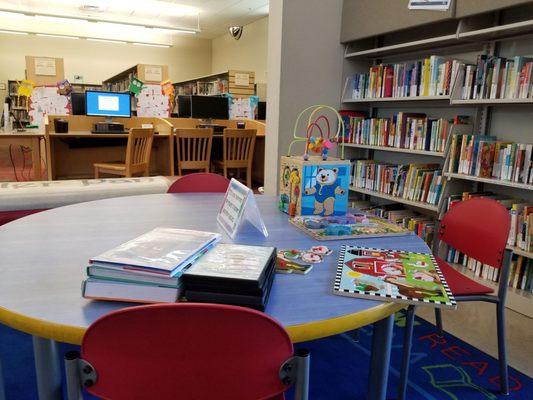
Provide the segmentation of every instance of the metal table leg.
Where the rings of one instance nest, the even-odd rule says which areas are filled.
[[[6,399],[5,394],[3,377],[1,359],[0,362],[0,400],[4,400]]]
[[[394,320],[394,314],[373,324],[374,330],[372,340],[372,350],[370,362],[370,366],[369,385],[367,395],[367,400],[385,400],[386,398],[390,358],[392,343],[392,339]]]
[[[60,361],[58,356],[57,343],[52,340],[33,336],[33,343],[37,381],[38,396],[40,400],[62,400],[62,395]]]

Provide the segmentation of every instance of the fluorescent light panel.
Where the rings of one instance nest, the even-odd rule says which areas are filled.
[[[36,33],[36,36],[43,37],[59,38],[64,39],[80,39],[79,37],[66,35],[45,34],[41,33]]]
[[[0,30],[0,33],[5,34],[23,35],[27,35],[29,34],[28,32],[16,31]]]
[[[169,48],[170,46],[171,45],[158,44],[142,43],[134,42],[133,45],[142,46],[152,47]]]
[[[127,42],[125,41],[116,40],[108,39],[90,38],[87,38],[88,41],[103,42],[119,44],[127,44]]]

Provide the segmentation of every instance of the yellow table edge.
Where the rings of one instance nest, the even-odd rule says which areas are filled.
[[[404,308],[405,305],[394,303],[383,303],[379,305],[356,313],[333,318],[295,325],[285,327],[291,339],[294,343],[303,342],[334,335],[359,328],[368,325],[385,318]],[[87,328],[49,322],[41,319],[29,317],[9,310],[0,306],[0,322],[14,329],[46,339],[51,339],[65,343],[80,345]]]

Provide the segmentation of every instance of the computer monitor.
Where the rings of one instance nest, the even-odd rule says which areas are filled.
[[[183,118],[190,118],[191,116],[191,96],[189,95],[179,95],[178,98],[178,117]]]
[[[89,91],[85,91],[86,115],[91,116],[102,116],[110,118],[113,117],[131,117],[131,98],[129,93],[119,92]]]
[[[257,113],[257,119],[260,120],[266,120],[266,111],[267,103],[262,101],[260,101],[258,102]]]
[[[72,114],[75,115],[85,115],[86,110],[85,109],[85,93],[73,92],[72,91],[71,96]]]
[[[191,98],[191,114],[192,118],[207,119],[229,119],[229,106],[228,97],[220,96],[192,95]]]

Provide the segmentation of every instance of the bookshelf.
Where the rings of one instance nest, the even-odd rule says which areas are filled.
[[[28,103],[29,99],[25,96],[18,96],[18,91],[19,81],[15,80],[8,80],[8,95],[11,100],[11,109],[16,119],[22,123],[29,123],[28,107]]]
[[[78,93],[83,93],[88,90],[102,90],[102,84],[79,83],[78,83],[71,83],[72,87],[72,91]]]
[[[176,95],[219,95],[228,93],[238,97],[247,97],[255,94],[255,73],[251,71],[232,70],[228,70],[217,73],[198,77],[174,83]]]
[[[103,81],[102,86],[103,90],[111,91],[124,92],[129,91],[129,86],[132,79],[136,78],[145,83],[156,83],[158,84],[168,79],[168,66],[162,65],[137,64]]]
[[[476,64],[477,54],[483,54],[511,58],[515,56],[533,56],[533,7],[529,4],[480,14],[473,14],[417,26],[414,22],[404,28],[395,29],[368,27],[369,32],[373,30],[384,32],[365,36],[352,33],[353,39],[341,38],[344,45],[342,82],[340,100],[342,109],[367,113],[370,118],[391,117],[391,108],[411,113],[424,113],[435,118],[463,115],[469,116],[472,122],[469,131],[454,132],[453,134],[473,134],[497,136],[498,140],[520,143],[533,143],[530,127],[533,123],[533,95],[526,98],[462,99],[462,88],[466,69],[459,67],[451,78],[447,95],[352,98],[352,90],[356,93],[361,81],[352,79],[356,74],[366,74],[373,67],[414,62],[433,55],[450,59],[457,59],[463,63]],[[346,158],[359,159],[369,159],[396,164],[425,163],[442,163],[443,175],[448,183],[438,205],[415,202],[378,192],[351,186],[349,191],[359,197],[377,204],[398,203],[439,220],[446,210],[448,196],[468,192],[489,190],[498,195],[509,196],[533,205],[533,184],[447,172],[452,155],[448,143],[444,152],[432,152],[363,144],[343,143]],[[510,288],[507,307],[533,317],[533,295],[525,291]],[[495,283],[473,275],[468,269],[460,266],[461,271],[484,285],[496,287]],[[533,253],[512,246],[514,255],[532,259]],[[354,23],[360,16],[343,14],[343,24]],[[342,26],[341,31],[356,31],[352,28]],[[394,85],[398,82],[395,74]]]

